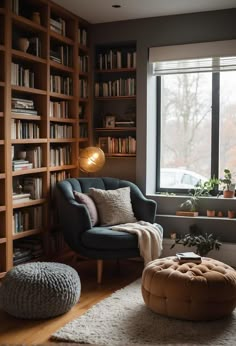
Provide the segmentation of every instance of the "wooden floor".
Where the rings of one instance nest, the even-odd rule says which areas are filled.
[[[49,340],[52,334],[67,323],[87,311],[90,307],[108,296],[113,292],[125,286],[141,276],[144,263],[130,260],[122,260],[119,267],[115,261],[104,261],[104,268],[103,281],[101,285],[96,284],[96,261],[87,261],[83,260],[78,262],[77,263],[77,268],[81,281],[81,297],[79,303],[75,306],[67,313],[61,316],[52,319],[37,321],[17,319],[0,310],[0,345],[5,344],[22,344],[27,345],[38,344],[47,344],[51,346],[55,344]]]

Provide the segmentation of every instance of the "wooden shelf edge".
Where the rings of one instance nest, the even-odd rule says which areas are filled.
[[[78,167],[75,165],[63,165],[61,166],[52,166],[49,168],[50,172],[59,171],[66,170],[75,169]]]
[[[68,37],[66,36],[61,35],[58,33],[52,30],[50,30],[50,37],[60,41],[68,44],[69,45],[73,46],[74,45],[74,41]]]
[[[12,13],[11,16],[13,21],[17,22],[18,23],[27,25],[32,27],[33,28],[39,30],[37,31],[47,32],[47,28],[27,18],[20,15],[18,15],[14,13]]]
[[[2,244],[6,243],[6,238],[3,237],[2,239],[0,236],[0,244]]]
[[[31,206],[35,206],[44,204],[46,201],[46,199],[39,199],[35,200],[32,200],[20,203],[21,202],[13,203],[13,209],[15,209]]]
[[[33,235],[39,234],[44,232],[42,228],[38,228],[40,229],[35,229],[23,231],[18,233],[14,233],[12,237],[13,239],[14,240],[23,238]]]
[[[125,100],[136,99],[136,95],[132,95],[134,96],[103,96],[95,97],[95,100],[99,101],[103,101],[112,100],[110,101],[114,100],[112,101],[117,100]]]
[[[11,142],[13,144],[35,144],[46,143],[49,141],[45,138],[37,138],[33,139],[12,139]]]
[[[58,63],[52,60],[50,60],[50,67],[52,67],[56,69],[57,69],[70,73],[74,73],[74,69],[71,67],[65,65],[61,63]]]
[[[42,167],[38,168],[26,169],[16,171],[12,171],[12,176],[16,176],[20,175],[29,174],[40,173],[45,172],[47,171],[47,167]]]
[[[97,69],[96,68],[95,73],[120,73],[125,72],[134,73],[136,72],[136,68],[117,68],[115,69],[103,69],[101,70]]]
[[[15,85],[11,85],[11,89],[14,91],[18,91],[30,93],[42,95],[46,95],[47,94],[46,90],[33,88],[24,87]]]
[[[12,56],[14,57],[21,58],[25,60],[26,58],[26,60],[40,63],[45,64],[47,63],[47,60],[41,57],[31,54],[27,53],[28,52],[23,52],[16,49],[12,49]]]
[[[4,173],[0,173],[0,179],[5,179],[6,178],[6,174]]]
[[[76,123],[78,120],[75,118],[61,118],[53,117],[49,117],[49,121],[54,122],[69,123]]]
[[[79,141],[76,139],[78,138],[50,138],[50,143],[71,143]]]
[[[108,131],[114,132],[118,132],[123,131],[121,132],[132,131],[136,131],[136,127],[114,127],[112,128],[95,128],[95,131],[98,132],[110,132]]]
[[[11,114],[11,118],[14,119],[19,119],[28,120],[39,121],[41,120],[41,116],[39,115],[34,115],[26,113],[16,113],[12,112]]]
[[[6,211],[6,206],[2,205],[0,205],[0,212],[5,211]]]
[[[2,279],[6,274],[6,272],[0,272],[0,279]]]

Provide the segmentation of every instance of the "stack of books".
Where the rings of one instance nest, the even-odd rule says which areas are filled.
[[[134,127],[135,125],[135,121],[115,121],[115,126],[118,127]]]
[[[13,203],[20,203],[25,202],[31,200],[31,194],[27,192],[28,193],[17,193],[13,192],[12,199],[13,197]]]
[[[177,253],[176,256],[180,264],[186,263],[189,262],[199,264],[202,262],[201,257],[201,256],[193,252],[184,252],[182,253]]]
[[[37,115],[38,113],[34,106],[34,101],[29,99],[16,98],[12,98],[11,101],[12,112],[15,113],[20,113],[33,115]]]
[[[33,164],[28,161],[28,160],[19,159],[17,160],[13,160],[12,163],[12,170],[15,171],[28,169],[32,169],[33,168]]]

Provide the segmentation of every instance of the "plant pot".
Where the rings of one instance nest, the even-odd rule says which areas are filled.
[[[199,215],[199,212],[189,211],[176,211],[176,215],[179,216],[185,216],[194,217]]]
[[[207,210],[207,216],[210,217],[215,217],[215,210]]]
[[[218,211],[217,216],[218,217],[223,217],[223,212],[222,211]]]
[[[40,25],[41,24],[41,20],[40,13],[38,12],[33,12],[32,17],[32,21],[33,21],[38,24]]]
[[[235,211],[229,210],[228,211],[228,218],[235,218]]]
[[[26,52],[29,47],[29,42],[28,38],[26,38],[22,37],[18,39],[18,47],[21,51]]]
[[[224,190],[223,193],[224,198],[233,198],[235,194],[235,191],[228,190]]]

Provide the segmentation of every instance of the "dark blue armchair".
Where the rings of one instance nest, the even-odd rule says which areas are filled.
[[[59,221],[66,242],[72,250],[85,257],[90,258],[97,259],[97,280],[100,284],[102,278],[103,260],[108,259],[118,259],[139,257],[138,240],[136,235],[112,230],[107,227],[97,226],[92,226],[87,207],[83,204],[78,203],[75,199],[73,191],[88,193],[90,187],[107,190],[111,190],[129,186],[131,194],[131,201],[134,214],[137,219],[152,223],[155,221],[156,207],[156,202],[145,198],[141,191],[134,183],[127,181],[114,178],[92,178],[70,178],[57,183],[56,190],[56,204],[58,209]]]

